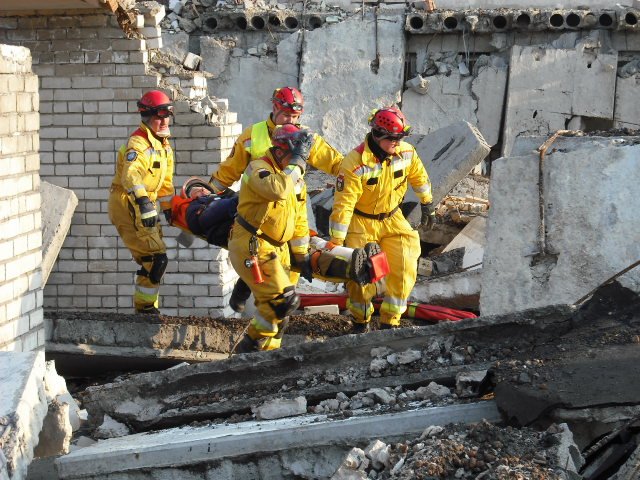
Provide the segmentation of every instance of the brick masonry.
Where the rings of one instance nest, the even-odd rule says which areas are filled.
[[[38,78],[32,73],[32,58],[28,49],[17,46],[0,45],[0,350],[15,351],[29,351],[43,348],[45,339],[43,319],[42,258],[41,205],[38,148],[39,150],[38,117]]]
[[[192,86],[194,82],[164,77],[150,72],[145,40],[127,39],[112,15],[102,10],[83,10],[45,16],[17,16],[0,18],[0,44],[20,45],[30,49],[33,60],[33,70],[39,77],[40,143],[40,177],[48,182],[74,191],[79,201],[70,230],[44,289],[44,310],[79,310],[132,312],[132,284],[137,266],[108,219],[107,200],[115,166],[116,151],[139,124],[136,102],[146,90],[171,85],[176,96],[176,116],[172,131],[172,142],[176,151],[176,166],[174,184],[178,189],[185,179],[194,175],[208,178],[214,166],[227,156],[241,128],[235,114],[227,111],[217,117],[217,123],[209,125],[204,114],[191,111],[192,94],[181,90],[180,85]],[[189,248],[181,247],[176,240],[178,229],[165,226],[164,231],[170,262],[161,291],[161,309],[167,315],[227,315],[232,313],[227,300],[236,276],[231,267],[226,252],[199,239]],[[39,226],[39,213],[35,212],[31,221],[19,219],[20,227]],[[38,111],[37,86],[32,80],[30,86],[36,99],[34,110]],[[2,276],[10,261],[0,259]],[[25,103],[24,95],[17,95],[12,103]],[[33,176],[38,179],[36,161]],[[226,106],[226,101],[218,101],[218,106]]]

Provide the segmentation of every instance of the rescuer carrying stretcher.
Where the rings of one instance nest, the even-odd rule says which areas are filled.
[[[171,201],[172,211],[172,225],[201,238],[212,244],[226,249],[230,230],[237,212],[238,194],[229,190],[224,196],[216,195],[207,181],[197,177],[192,177],[184,182],[180,195],[174,196]],[[376,243],[363,248],[353,249],[346,247],[338,247],[315,235],[310,237],[309,269],[292,265],[293,269],[299,272],[310,269],[313,277],[332,282],[339,283],[351,280],[361,284],[365,284],[379,281],[386,274],[384,265],[379,263],[386,261],[386,256],[376,256],[380,251]]]

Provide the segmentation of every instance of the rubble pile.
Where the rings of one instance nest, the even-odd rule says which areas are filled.
[[[364,451],[354,448],[332,480],[363,478],[408,480],[419,479],[470,479],[501,480],[506,479],[551,480],[568,478],[566,465],[559,465],[560,456],[558,450],[567,431],[565,425],[553,425],[541,432],[526,428],[518,429],[509,427],[503,428],[484,422],[471,425],[455,424],[428,427],[419,438],[387,445],[380,441],[370,444]],[[362,475],[356,476],[356,471]]]

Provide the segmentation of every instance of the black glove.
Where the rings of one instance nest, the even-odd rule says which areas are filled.
[[[308,281],[312,283],[313,277],[311,263],[309,254],[294,254],[294,258],[296,265],[299,269],[302,277]]]
[[[138,206],[140,213],[141,222],[144,227],[150,228],[155,226],[158,220],[158,216],[157,211],[154,204],[150,200],[147,196],[143,196],[134,200]]]
[[[312,147],[314,143],[314,135],[310,132],[302,131],[297,137],[295,141],[289,141],[290,151],[291,149],[292,158],[289,163],[299,166],[304,174],[306,168],[306,162],[309,156]]]
[[[421,219],[418,228],[424,230],[431,230],[435,221],[435,211],[432,202],[424,204],[421,204]]]
[[[168,209],[163,210],[163,213],[165,217],[165,219],[168,225],[172,225],[172,211],[170,208]]]
[[[230,188],[225,189],[216,195],[219,195],[217,196],[224,199],[228,198],[232,198],[238,195],[238,193]]]

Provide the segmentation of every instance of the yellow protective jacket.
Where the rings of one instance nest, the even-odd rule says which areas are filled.
[[[341,244],[346,237],[351,220],[356,210],[366,214],[362,216],[377,216],[381,221],[399,207],[410,183],[421,203],[429,203],[432,199],[431,183],[425,168],[414,147],[406,142],[400,142],[394,155],[388,156],[380,162],[369,147],[368,138],[365,142],[345,156],[338,175],[332,213],[330,217],[330,237]]]
[[[121,187],[136,198],[147,196],[153,202],[159,199],[162,210],[171,208],[170,202],[174,192],[173,182],[174,164],[174,154],[167,137],[161,140],[154,136],[150,129],[142,122],[140,127],[130,136],[126,145],[122,145],[118,152],[116,170],[112,184]]]
[[[298,167],[282,170],[269,152],[264,157],[253,161],[248,165],[242,176],[242,184],[239,195],[238,215],[261,233],[265,235],[270,239],[283,244],[288,242],[293,254],[304,254],[308,252],[309,244],[309,232],[306,211],[306,188]]]
[[[257,123],[245,129],[237,139],[230,154],[218,167],[211,177],[210,183],[218,192],[227,188],[241,178],[243,172],[251,160],[259,159],[264,156],[272,145],[271,140],[271,134],[276,126],[270,118],[265,121]],[[312,166],[332,175],[337,176],[343,155],[326,142],[321,136],[314,134],[314,141],[307,163]]]

